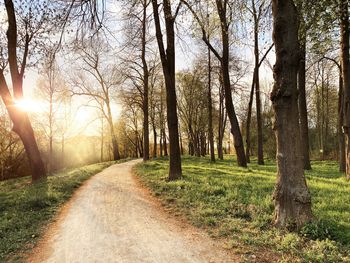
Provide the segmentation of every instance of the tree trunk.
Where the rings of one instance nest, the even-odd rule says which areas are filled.
[[[114,130],[114,126],[111,112],[109,104],[107,104],[108,116],[108,122],[110,130],[111,140],[112,140],[113,154],[113,160],[120,160],[119,147],[116,135]]]
[[[219,76],[220,80],[219,99],[219,118],[218,137],[217,148],[218,154],[218,158],[221,160],[223,160],[223,144],[224,132],[226,128],[226,121],[227,115],[225,111],[224,104],[224,94],[222,82],[222,76]]]
[[[258,149],[258,164],[260,165],[264,165],[263,144],[263,129],[262,125],[261,106],[260,89],[259,68],[259,52],[258,31],[258,25],[256,25],[255,32],[255,71],[254,69],[255,77],[255,83],[256,101],[257,127]]]
[[[167,137],[165,132],[165,128],[162,130],[163,134],[163,138],[162,136],[163,140],[163,146],[164,156],[168,156],[168,150],[167,141]]]
[[[153,145],[153,158],[157,158],[157,133],[155,125],[153,125],[153,140],[154,138]]]
[[[218,0],[216,2],[221,24],[222,46],[223,48],[221,62],[221,66],[223,78],[223,83],[225,94],[225,99],[226,111],[228,115],[230,121],[231,127],[231,132],[234,138],[234,144],[236,152],[238,165],[242,167],[247,167],[247,163],[244,148],[243,140],[236,113],[234,107],[232,99],[232,93],[230,80],[229,67],[229,26],[227,22],[226,12],[227,8],[227,2],[223,3]]]
[[[144,118],[143,121],[143,128],[144,132],[143,133],[144,137],[143,142],[144,142],[143,151],[143,160],[145,161],[149,160],[149,74],[148,67],[146,59],[146,47],[147,13],[147,5],[148,0],[144,0],[143,7],[142,33],[142,53],[141,58],[142,56],[143,76],[143,84],[144,88],[143,93],[143,102],[142,106]]]
[[[181,155],[184,155],[183,144],[182,136],[181,129],[179,129],[180,131],[179,135],[180,143],[180,149]]]
[[[297,50],[298,50],[298,21],[296,8],[292,0],[279,1],[279,0],[272,1],[274,23],[273,24],[273,35],[276,51],[276,63],[274,67],[274,76],[275,82],[271,96],[272,101],[275,114],[275,123],[274,127],[276,136],[277,148],[277,182],[274,193],[275,207],[275,224],[279,226],[286,226],[292,222],[298,229],[312,218],[311,207],[311,196],[307,186],[303,168],[303,164],[300,145],[300,134],[298,104],[297,75],[299,58]]]
[[[309,151],[309,145],[308,122],[307,104],[306,99],[306,88],[305,90],[306,82],[306,39],[302,39],[300,45],[300,55],[301,55],[299,63],[298,76],[299,103],[299,114],[300,122],[301,144],[301,148],[303,159],[303,166],[305,170],[311,170],[311,167]]]
[[[48,172],[50,175],[53,171],[53,95],[51,91],[52,91],[52,84],[50,79],[50,83],[49,106],[49,161]]]
[[[0,94],[9,114],[10,118],[13,123],[13,131],[19,136],[23,143],[28,159],[31,169],[32,179],[33,183],[42,179],[46,178],[46,173],[45,166],[41,158],[41,155],[37,144],[35,139],[34,132],[32,127],[28,116],[26,112],[20,110],[16,107],[8,88],[6,81],[4,77],[3,72],[0,72]]]
[[[169,136],[170,149],[169,180],[175,180],[182,177],[181,159],[181,155],[179,143],[178,118],[177,115],[177,102],[175,84],[175,34],[174,29],[175,17],[172,15],[171,4],[169,0],[163,0],[163,8],[166,30],[166,38],[167,48],[165,51],[159,15],[158,4],[158,0],[152,0],[154,20],[155,20],[156,36],[160,53],[166,88],[167,113],[167,117]],[[165,144],[164,147],[166,149]]]
[[[211,162],[215,162],[215,154],[214,143],[213,124],[213,107],[212,103],[211,78],[211,70],[212,72],[211,65],[211,52],[209,46],[208,49],[208,133],[210,149],[210,158]]]
[[[346,171],[346,175],[349,180],[350,178],[350,73],[349,50],[349,23],[348,0],[341,0],[341,4],[340,8],[341,14],[341,23],[340,27],[341,43],[341,63],[343,83],[343,124],[342,128],[344,133],[345,141],[345,153]]]
[[[17,55],[17,51],[18,37],[16,15],[12,0],[6,0],[4,3],[6,8],[8,25],[7,36],[8,41],[7,45],[8,49],[8,62],[12,81],[13,97],[10,92],[2,69],[0,72],[0,94],[13,123],[13,131],[18,134],[22,141],[26,152],[31,169],[32,177],[32,183],[46,178],[46,172],[35,137],[34,132],[27,113],[16,108],[15,100],[23,99],[23,81],[26,65],[30,40],[26,36],[21,68],[19,69],[17,64],[19,59]]]
[[[160,149],[160,157],[163,157],[163,145],[162,140],[163,142],[162,135],[163,137],[162,130],[163,129],[160,129],[159,143]]]
[[[200,136],[200,153],[202,157],[205,157],[206,155],[206,138],[204,132],[202,132]]]
[[[254,96],[255,84],[255,76],[256,78],[255,69],[254,71],[253,81],[252,84],[250,94],[250,99],[248,104],[248,108],[246,126],[246,155],[247,163],[250,163],[251,149],[251,136],[250,132],[251,128],[251,122],[252,108]]]
[[[339,79],[339,88],[338,109],[338,133],[339,153],[339,171],[343,173],[347,172],[346,171],[346,167],[345,148],[345,140],[344,135],[342,130],[343,120],[343,84],[342,71],[340,66]]]
[[[100,154],[100,161],[103,162],[104,156],[104,118],[102,115],[101,120],[101,139]]]

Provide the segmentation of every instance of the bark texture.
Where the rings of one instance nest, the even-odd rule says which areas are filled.
[[[340,30],[341,40],[341,63],[343,83],[343,123],[342,129],[344,134],[345,140],[345,153],[346,171],[346,175],[349,180],[350,178],[350,72],[349,49],[349,39],[350,35],[349,30],[349,17],[348,6],[349,4],[347,0],[341,0],[340,4],[341,18]]]
[[[167,113],[167,121],[168,125],[170,149],[169,180],[174,180],[182,178],[181,155],[179,140],[178,122],[177,109],[177,101],[175,85],[175,37],[174,26],[177,12],[173,16],[170,0],[163,0],[163,8],[166,31],[166,51],[164,46],[162,33],[157,0],[152,0],[153,12],[156,30],[156,36],[161,59],[166,89]],[[163,146],[166,150],[166,145]]]
[[[306,39],[301,41],[300,48],[300,57],[298,75],[299,105],[300,128],[301,138],[301,147],[303,159],[303,165],[305,170],[310,170],[311,168],[310,158],[309,151],[309,141],[308,118],[307,108],[306,95],[306,88],[305,90],[306,82]]]
[[[298,228],[312,219],[311,206],[311,196],[307,186],[303,168],[303,164],[300,145],[300,134],[298,104],[297,75],[299,58],[298,53],[294,51],[298,49],[298,24],[297,11],[293,1],[289,0],[282,1],[278,0],[272,0],[273,16],[273,38],[276,50],[276,63],[274,67],[274,76],[275,82],[271,97],[275,114],[275,130],[277,146],[277,182],[274,193],[275,207],[275,225],[284,227],[293,224]]]

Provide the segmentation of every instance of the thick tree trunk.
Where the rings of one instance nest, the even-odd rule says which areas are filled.
[[[156,36],[160,53],[166,88],[167,114],[167,118],[169,135],[170,151],[169,180],[175,180],[182,177],[181,159],[181,155],[179,143],[178,118],[177,115],[177,102],[175,86],[175,34],[174,29],[175,17],[172,15],[171,4],[169,0],[163,0],[163,8],[166,30],[166,38],[167,48],[165,51],[163,40],[158,7],[158,0],[152,0],[154,20],[155,20]]]
[[[32,179],[33,183],[42,179],[46,178],[46,173],[45,166],[41,158],[41,155],[37,144],[35,139],[34,132],[29,119],[27,113],[20,110],[16,107],[8,88],[6,81],[4,77],[3,72],[0,72],[0,94],[9,114],[10,118],[13,123],[13,131],[19,136],[23,143],[28,159],[31,169]]]
[[[0,94],[13,123],[13,131],[17,133],[21,139],[23,143],[31,169],[32,177],[32,181],[35,182],[46,178],[46,172],[35,137],[34,132],[27,113],[16,108],[15,100],[23,99],[23,79],[25,71],[27,58],[29,51],[29,43],[30,41],[28,37],[25,38],[25,43],[21,67],[20,70],[17,63],[19,59],[17,55],[18,36],[17,27],[16,14],[12,0],[6,0],[4,3],[6,8],[8,25],[7,35],[8,59],[12,83],[13,93],[13,98],[10,92],[3,71],[0,72]]]
[[[349,21],[348,0],[341,0],[341,7],[340,5],[341,17],[340,31],[341,39],[341,63],[343,83],[343,124],[342,128],[344,133],[345,141],[345,153],[346,171],[346,175],[349,180],[350,178],[350,72],[349,49],[349,39],[350,35],[349,30]]]
[[[46,173],[44,163],[42,162],[41,155],[36,142],[33,130],[28,117],[24,111],[19,118],[21,122],[14,121],[13,131],[17,133],[21,139],[23,143],[31,167],[32,175],[32,181],[34,182],[46,178]]]
[[[296,8],[292,0],[279,1],[279,0],[272,1],[274,23],[273,24],[273,35],[276,51],[276,63],[274,67],[274,74],[275,82],[271,97],[275,114],[275,123],[274,127],[276,136],[277,148],[277,182],[274,193],[275,207],[275,224],[279,226],[286,226],[293,222],[298,229],[312,218],[311,207],[311,196],[307,186],[304,174],[300,143],[300,134],[298,104],[297,75],[299,58],[297,50],[298,50],[298,21]]]
[[[305,90],[306,82],[306,39],[302,39],[300,45],[300,57],[298,73],[298,80],[299,100],[298,100],[300,124],[301,142],[301,147],[303,159],[303,166],[306,171],[311,169],[310,157],[309,152],[309,142],[308,119],[307,107],[306,96],[306,88]]]

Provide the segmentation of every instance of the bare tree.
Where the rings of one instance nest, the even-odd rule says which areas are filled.
[[[112,112],[112,107],[113,99],[112,92],[115,91],[116,87],[121,84],[122,80],[116,67],[109,61],[105,63],[103,56],[108,56],[108,48],[101,39],[94,39],[83,47],[78,47],[78,49],[81,54],[80,58],[83,64],[81,68],[80,67],[81,73],[73,77],[72,82],[76,88],[72,92],[73,95],[78,95],[87,96],[93,99],[95,105],[103,114],[108,124],[113,148],[113,160],[119,160],[120,158],[119,147],[117,137],[114,126],[114,122]]]
[[[2,66],[0,70],[0,94],[13,123],[13,131],[18,134],[22,141],[31,167],[32,181],[37,181],[42,178],[46,177],[45,167],[40,154],[32,126],[27,113],[17,107],[15,103],[23,98],[23,81],[30,54],[34,52],[37,40],[52,30],[52,23],[55,19],[56,14],[52,6],[48,4],[45,8],[39,3],[35,3],[28,0],[27,7],[21,6],[15,6],[12,0],[4,0],[8,21],[7,19],[8,28],[6,36],[7,42],[7,49],[8,57],[2,59]],[[12,96],[5,77],[5,69],[8,63],[12,82],[13,94]]]
[[[222,50],[222,54],[220,55],[219,51],[214,47],[207,37],[207,34],[205,24],[192,6],[192,5],[185,1],[182,1],[189,9],[200,26],[202,31],[202,39],[220,62],[221,66],[223,85],[225,92],[225,101],[226,109],[231,125],[231,132],[234,138],[234,144],[236,152],[238,165],[243,167],[247,167],[247,162],[245,153],[243,140],[238,120],[233,103],[232,98],[232,93],[230,75],[230,28],[232,24],[232,9],[227,0],[216,0],[216,10],[220,23],[221,40]]]

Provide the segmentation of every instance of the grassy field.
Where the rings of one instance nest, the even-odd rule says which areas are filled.
[[[313,170],[306,172],[308,184],[312,193],[313,211],[315,218],[314,222],[306,226],[297,233],[274,228],[272,224],[274,207],[272,197],[276,174],[275,163],[269,160],[265,166],[250,164],[248,169],[238,168],[231,157],[225,157],[229,160],[212,163],[206,158],[184,157],[183,162],[183,180],[172,182],[166,182],[168,165],[167,159],[160,159],[139,165],[134,169],[145,185],[151,189],[174,214],[185,216],[193,225],[206,229],[214,238],[223,238],[229,248],[242,255],[242,261],[267,262],[350,262],[350,182],[346,181],[343,175],[338,172],[338,168],[336,162],[312,162]]]
[[[74,192],[83,182],[89,178],[115,162],[108,162],[106,163],[100,163],[62,172],[48,177],[47,182],[38,183],[34,185],[30,184],[30,178],[28,177],[0,182],[0,262],[20,262],[22,253],[28,251],[35,245],[43,230],[64,203],[71,197]]]

